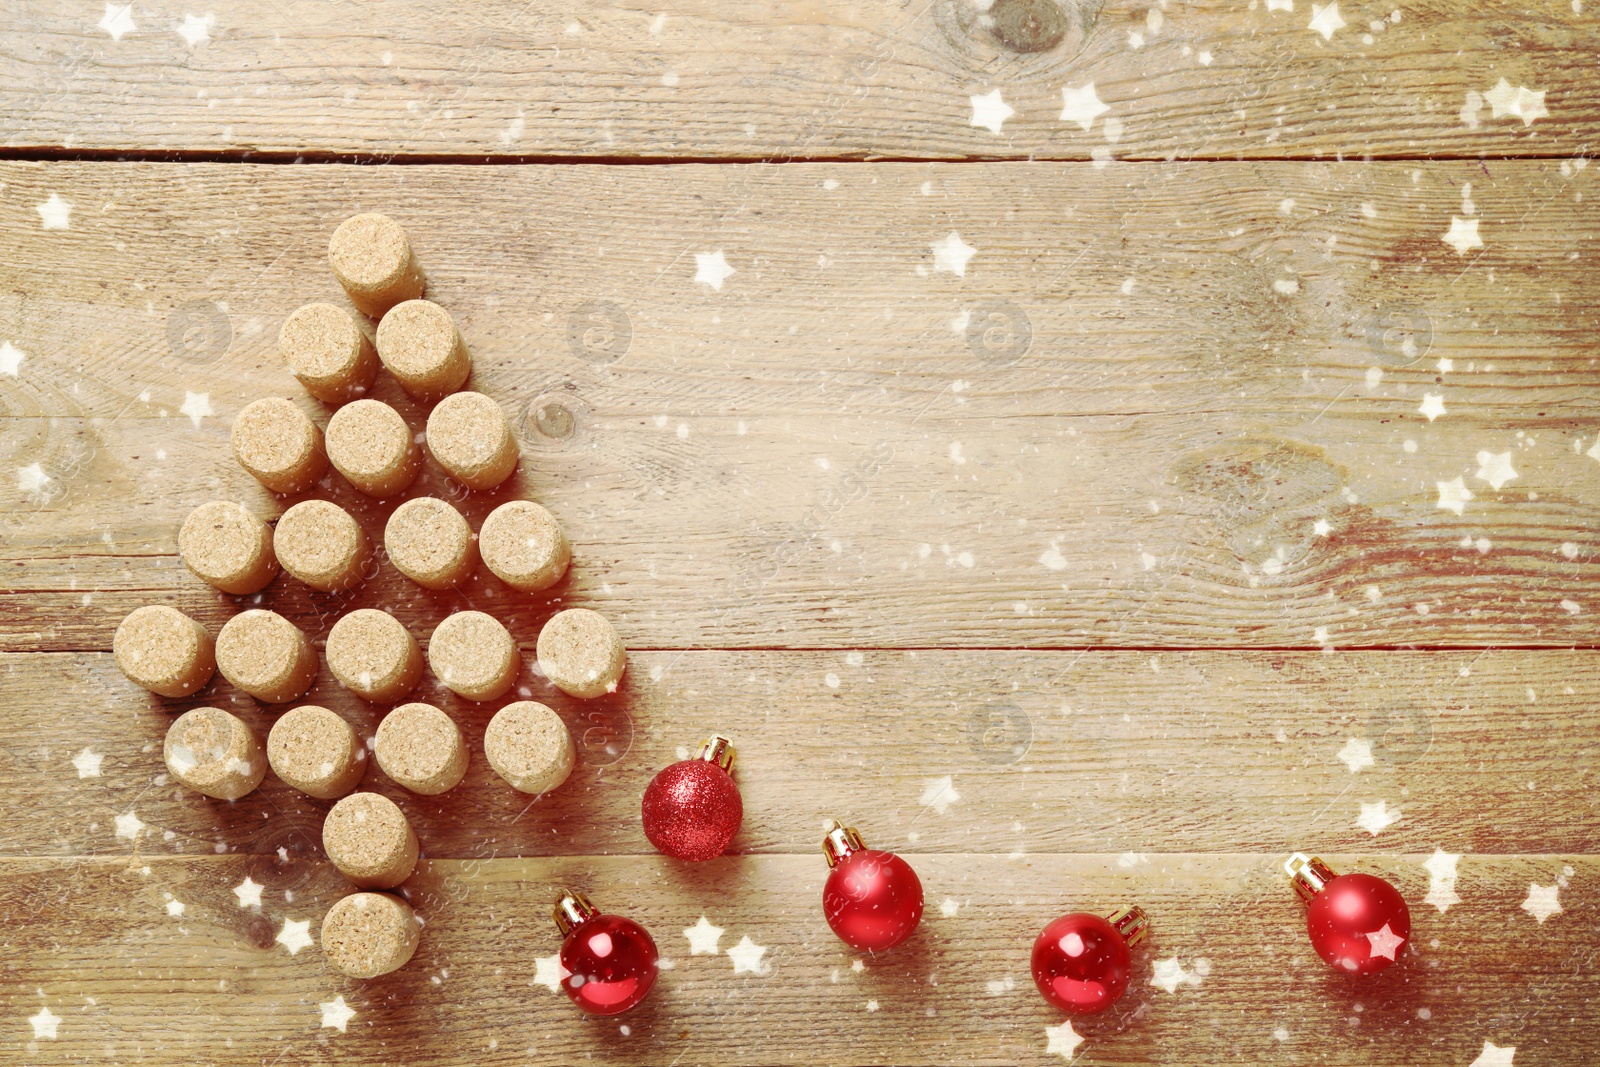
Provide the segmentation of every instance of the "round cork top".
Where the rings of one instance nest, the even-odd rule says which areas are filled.
[[[408,789],[430,795],[444,792],[458,784],[466,770],[465,741],[459,728],[449,716],[439,709],[426,703],[410,703],[395,707],[380,723],[374,739],[374,755],[384,773]]]
[[[509,425],[499,404],[485,394],[467,391],[455,393],[441,400],[434,408],[427,421],[426,438],[429,450],[443,467],[465,481],[472,489],[491,488],[507,478],[515,467],[516,447]]]
[[[269,732],[267,749],[269,764],[281,780],[308,794],[326,799],[352,788],[356,782],[350,781],[352,765],[365,759],[365,751],[352,727],[344,719],[328,709],[312,705],[304,705],[292,709],[280,716]],[[348,782],[344,790],[334,788]]]
[[[425,299],[414,299],[398,303],[384,315],[376,332],[376,342],[381,361],[400,379],[424,379],[439,373],[454,356],[459,340],[457,329],[449,313],[441,306]]]
[[[126,676],[136,684],[164,695],[180,696],[195,692],[208,681],[215,667],[214,644],[204,630],[184,614],[168,606],[150,605],[136,609],[119,624],[113,639],[114,657]]]
[[[491,616],[478,611],[464,611],[448,616],[433,632],[428,643],[428,660],[433,673],[450,688],[472,699],[492,699],[505,691],[500,685],[507,671],[507,662],[517,657],[515,644],[506,628]],[[481,696],[469,696],[475,693],[486,694]]]
[[[570,550],[559,524],[547,509],[532,501],[516,500],[507,502],[494,510],[483,523],[479,536],[479,550],[486,565],[507,584],[519,589],[534,590],[546,588],[558,581],[565,572],[570,558]]]
[[[288,399],[276,397],[258,399],[246,406],[234,420],[230,435],[232,448],[241,466],[272,490],[279,492],[297,492],[311,484],[326,467],[316,459],[322,455],[321,431],[301,409]]]
[[[393,801],[378,793],[358,792],[342,798],[328,811],[322,830],[324,850],[338,869],[355,882],[375,880],[394,885],[404,880],[415,861],[415,837],[405,816]],[[410,864],[406,862],[408,853],[412,853]]]
[[[419,940],[420,926],[411,907],[399,898],[387,893],[359,892],[342,898],[329,909],[321,926],[321,944],[330,964],[342,973],[355,978],[373,978],[393,971],[410,961]]]
[[[613,689],[620,673],[621,643],[613,627],[605,617],[590,609],[574,608],[558,612],[542,628],[536,644],[537,659],[543,672],[563,690],[576,695],[593,696]]]
[[[328,399],[334,394],[347,399],[350,392],[360,393],[370,386],[377,364],[369,355],[370,367],[363,367],[363,336],[354,319],[340,307],[324,303],[315,303],[298,308],[285,322],[279,333],[279,349],[291,373],[319,398]]]
[[[475,558],[473,536],[467,521],[452,505],[438,498],[420,497],[405,502],[391,514],[385,529],[385,547],[390,560],[402,573],[428,588],[444,588],[470,575]]]
[[[555,788],[565,781],[574,766],[575,753],[569,731],[555,711],[543,704],[533,701],[519,701],[502,708],[490,721],[484,737],[484,753],[494,770],[517,790],[532,793],[543,793]]]
[[[398,412],[382,401],[361,399],[341,407],[330,419],[326,432],[326,442],[329,458],[345,476],[355,483],[386,478],[394,468],[405,463],[414,441],[410,430]]]
[[[221,709],[205,707],[193,709],[179,717],[169,727],[164,743],[164,760],[172,774],[191,789],[221,799],[236,799],[253,790],[259,783],[266,769],[261,763],[259,746],[250,730],[241,720]]]
[[[247,691],[273,689],[281,685],[301,667],[300,658],[305,648],[305,635],[284,616],[270,610],[252,609],[235,616],[224,624],[216,640],[216,656],[224,675],[236,686]]]
[[[412,688],[420,674],[420,659],[414,640],[405,626],[385,611],[367,608],[353,611],[340,618],[331,629],[326,640],[325,657],[329,667],[342,684],[361,695],[382,693],[406,682],[409,673]]]
[[[379,213],[367,213],[350,217],[338,227],[329,241],[329,264],[346,288],[377,293],[396,284],[410,271],[411,250],[403,229],[392,219]]]
[[[276,571],[276,561],[272,554],[272,531],[266,524],[241,504],[230,501],[213,501],[200,505],[185,519],[178,536],[179,551],[188,567],[206,582],[232,593],[254,592],[265,586],[266,580],[248,589],[264,563],[268,565],[267,582]]]
[[[307,500],[292,506],[279,519],[275,533],[275,548],[278,559],[286,570],[315,588],[326,590],[349,584],[354,570],[356,579],[370,552],[368,540],[357,521],[343,508],[325,500]]]

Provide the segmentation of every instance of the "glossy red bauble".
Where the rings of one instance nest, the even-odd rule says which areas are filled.
[[[652,938],[642,926],[621,916],[596,913],[580,894],[567,894],[557,906],[558,923],[566,934],[558,959],[565,974],[561,983],[569,998],[584,1011],[598,1015],[615,1015],[636,1006],[649,993],[658,975],[658,950]],[[571,926],[561,923],[562,908],[572,901],[569,919],[583,918]]]
[[[743,813],[741,794],[730,773],[734,753],[726,738],[714,737],[707,741],[696,758],[672,764],[658,773],[646,789],[642,803],[642,822],[647,837],[661,853],[692,862],[704,862],[722,854],[740,827]]]
[[[1125,909],[1109,919],[1087,913],[1067,914],[1047,925],[1035,941],[1030,964],[1035,983],[1046,1000],[1059,1009],[1074,1014],[1091,1014],[1105,1009],[1121,997],[1127,988],[1131,970],[1130,938],[1135,944],[1143,935],[1145,919],[1140,909]]]
[[[919,926],[924,904],[921,883],[911,865],[893,853],[865,848],[855,829],[835,826],[824,841],[824,851],[832,867],[824,887],[823,905],[826,922],[843,941],[857,949],[874,952],[886,950],[906,939]]]
[[[1297,889],[1307,904],[1307,931],[1314,947],[1324,960],[1340,970],[1359,975],[1373,974],[1388,967],[1402,955],[1411,935],[1409,910],[1402,896],[1387,880],[1360,872],[1336,875],[1320,859],[1303,858],[1296,873],[1296,858],[1289,860]]]

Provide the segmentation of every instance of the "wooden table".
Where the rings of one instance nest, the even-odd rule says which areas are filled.
[[[1589,1065],[1600,1059],[1600,673],[1599,196],[1587,156],[1600,141],[1600,13],[1581,0],[1519,4],[991,0],[623,3],[221,1],[197,10],[21,0],[0,29],[0,567],[0,1062],[23,1064],[1431,1064]],[[570,701],[527,666],[521,691],[558,708],[580,743],[580,766],[563,790],[529,803],[480,758],[487,707],[421,688],[462,723],[476,752],[466,782],[442,798],[409,796],[371,772],[417,825],[427,858],[405,889],[427,921],[417,958],[384,980],[348,981],[327,969],[314,935],[347,886],[321,856],[319,803],[273,780],[232,805],[182,791],[163,771],[160,740],[175,711],[215,704],[266,730],[275,715],[218,681],[186,701],[154,699],[123,680],[108,651],[119,619],[144,603],[173,604],[214,628],[245,606],[270,605],[320,637],[353,606],[388,608],[419,636],[467,604],[502,617],[527,651],[553,610],[590,605],[615,620],[632,658],[615,697]],[[398,217],[474,354],[473,386],[500,400],[523,440],[522,468],[501,493],[463,495],[432,465],[413,492],[452,495],[474,523],[505,498],[545,502],[576,545],[572,576],[548,596],[512,593],[485,573],[458,595],[427,594],[388,567],[352,596],[312,593],[287,576],[249,598],[221,596],[181,567],[174,534],[190,508],[228,497],[274,517],[285,507],[236,466],[226,441],[232,415],[259,396],[290,395],[324,420],[276,355],[278,326],[301,303],[341,298],[324,260],[331,229],[364,209]],[[1409,900],[1416,933],[1403,962],[1372,980],[1342,978],[1313,955],[1281,862],[1297,848],[1392,879]],[[566,883],[652,929],[670,966],[644,1006],[610,1021],[582,1017],[551,984],[553,889]],[[914,940],[875,959],[847,950],[821,920],[822,828],[835,815],[912,860],[927,889],[928,915]],[[1064,1024],[1031,988],[1028,947],[1051,917],[1126,903],[1149,910],[1154,935],[1116,1012]],[[692,869],[655,855],[638,825],[644,783],[714,730],[735,738],[747,815],[733,855]],[[310,695],[370,734],[381,715],[324,674]],[[314,493],[349,506],[376,536],[388,512],[333,477]],[[712,956],[682,934],[703,916],[723,931]],[[425,413],[385,380],[378,392],[420,428]]]

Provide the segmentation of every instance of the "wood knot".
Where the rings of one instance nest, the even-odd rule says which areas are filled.
[[[999,55],[1039,56],[1018,73],[1044,77],[1082,51],[1098,21],[1104,0],[936,0],[931,15],[962,62],[982,69]]]
[[[1067,12],[1057,0],[996,0],[990,11],[993,34],[1003,45],[1017,52],[1027,53],[1048,51],[1058,46],[1066,36],[1071,26]]]

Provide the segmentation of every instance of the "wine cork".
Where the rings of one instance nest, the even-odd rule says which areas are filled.
[[[343,508],[325,500],[307,500],[292,506],[279,518],[274,535],[275,552],[282,568],[313,589],[327,592],[346,590],[360,583],[373,556],[369,540],[357,521]]]
[[[184,697],[196,692],[209,682],[216,668],[214,641],[202,625],[172,607],[151,605],[136,609],[119,624],[113,639],[114,658],[125,676],[135,684],[164,697]]]
[[[411,960],[419,941],[421,926],[412,908],[397,896],[385,893],[360,892],[342,898],[330,908],[322,923],[321,942],[329,963],[345,975],[356,978],[374,978],[397,970]]]
[[[513,588],[523,591],[538,591],[551,587],[563,577],[570,563],[570,546],[562,530],[548,510],[533,501],[517,500],[508,502],[495,509],[483,523],[479,536],[479,551],[490,570]]]
[[[392,704],[411,691],[420,679],[423,668],[423,658],[418,644],[405,626],[385,611],[374,609],[358,609],[340,618],[331,629],[326,640],[325,657],[330,669],[341,684],[366,700]]]
[[[267,703],[285,703],[301,697],[314,681],[318,664],[317,655],[306,635],[283,616],[269,610],[253,609],[233,617],[222,628],[215,643],[218,669],[235,687]]]
[[[270,729],[267,746],[267,758],[273,772],[288,785],[310,796],[320,799],[334,799],[349,793],[360,783],[366,768],[366,749],[349,723],[332,711],[313,705],[303,705],[284,713]]]
[[[448,312],[438,305],[426,300],[406,300],[385,313],[376,332],[376,345],[380,360],[410,396],[424,402],[436,401],[460,389],[470,375],[471,363],[465,344]]]
[[[432,671],[447,687],[467,699],[477,701],[492,700],[504,695],[514,682],[521,665],[515,644],[506,628],[489,615],[475,611],[464,611],[448,616],[433,632],[428,643],[428,659]]]
[[[244,595],[260,591],[277,575],[279,566],[273,551],[273,533],[265,523],[242,505],[231,501],[212,501],[197,507],[184,521],[178,536],[179,552],[187,567],[198,577],[227,594]]]
[[[385,547],[389,559],[402,573],[421,586],[435,590],[449,589],[471,577],[479,557],[477,543],[464,517],[446,501],[430,497],[420,497],[406,501],[391,514],[385,529]]]
[[[312,397],[337,406],[359,398],[371,391],[380,364],[374,347],[347,312],[331,304],[315,303],[298,308],[284,323],[279,336],[279,349],[290,371]]]
[[[235,800],[253,791],[264,778],[267,762],[261,744],[252,730],[238,718],[221,709],[206,707],[193,709],[177,718],[168,729],[164,745],[164,759],[169,772],[183,785],[204,795],[223,800]]]
[[[408,703],[395,708],[380,723],[374,740],[374,754],[379,767],[398,784],[413,792],[425,795],[436,795],[454,788],[465,774],[469,759],[465,739],[456,723],[440,709],[424,703]]]
[[[420,297],[425,289],[425,279],[416,262],[407,237],[398,223],[383,214],[367,213],[351,217],[339,226],[329,241],[329,262],[334,274],[354,305],[369,317],[378,318],[398,303]]]
[[[240,465],[268,489],[276,493],[291,494],[303,492],[321,479],[328,467],[321,431],[303,411],[285,398],[269,397],[251,402],[234,419],[230,435],[231,446]]]
[[[540,670],[562,691],[574,697],[591,698],[615,691],[625,667],[626,657],[624,649],[612,625],[600,614],[589,609],[575,608],[559,612],[544,625],[537,640],[536,651]]]
[[[429,415],[426,432],[428,450],[445,470],[469,489],[481,491],[492,489],[506,481],[516,468],[520,452],[507,420],[498,403],[480,392],[457,392],[441,400]]]
[[[359,887],[382,889],[395,887],[411,875],[418,857],[418,839],[405,816],[393,801],[378,793],[358,792],[342,798],[329,810],[322,827],[322,842],[328,858],[346,878]]]
[[[575,750],[568,728],[551,708],[535,701],[519,701],[502,708],[490,721],[484,737],[484,754],[494,770],[517,791],[534,794],[549,792],[562,784],[571,773],[575,760]]]
[[[362,399],[343,406],[330,419],[326,433],[326,447],[329,460],[353,486],[367,495],[383,498],[408,488],[421,467],[421,452],[406,422],[392,407],[377,400]]]

